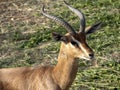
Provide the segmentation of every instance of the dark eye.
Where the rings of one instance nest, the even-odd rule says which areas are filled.
[[[74,41],[71,41],[71,44],[77,47],[78,47],[78,43]]]

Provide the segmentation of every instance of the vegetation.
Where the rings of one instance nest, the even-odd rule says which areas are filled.
[[[64,5],[62,0],[7,0],[2,0],[4,1],[0,1],[0,68],[9,67],[33,66],[35,65],[42,64],[56,64],[57,60],[57,57],[59,50],[60,43],[52,41],[51,32],[58,32],[64,34],[66,33],[66,30],[62,27],[61,26],[56,24],[52,21],[43,16],[40,12],[41,7],[43,2],[46,6],[46,11],[51,14],[58,16],[65,19],[67,21],[77,30],[78,30],[79,26],[79,21],[77,16],[73,13]],[[120,14],[119,16],[120,10],[120,4],[119,0],[65,0],[68,2],[74,7],[80,10],[85,14],[87,22],[87,26],[94,24],[96,22],[102,21],[103,23],[103,28],[101,29],[97,32],[87,37],[89,45],[93,48],[94,52],[95,52],[96,60],[92,62],[89,62],[84,60],[80,60],[79,67],[79,71],[75,80],[70,90],[119,90],[120,88]]]

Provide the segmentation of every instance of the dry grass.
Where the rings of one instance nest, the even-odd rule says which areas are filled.
[[[56,1],[54,0],[0,0],[0,68],[7,67],[29,66],[41,64],[55,64],[56,62],[59,49],[60,43],[53,42],[51,39],[51,32],[56,31],[64,34],[66,32],[63,28],[47,19],[40,13],[40,11],[42,4],[46,4],[46,11],[55,15],[57,15],[60,17],[64,17],[64,19],[70,22],[75,28],[76,30],[79,26],[79,22],[76,16],[72,13],[63,5],[63,1],[61,0]],[[84,1],[80,0],[72,1],[74,0],[69,0],[67,1],[75,7],[82,10],[85,14],[87,19],[87,25],[96,22],[100,20],[104,22],[104,28],[100,30],[102,31],[94,34],[90,36],[88,36],[88,41],[90,45],[94,50],[96,54],[96,58],[98,66],[99,67],[91,67],[91,63],[89,62],[84,61],[84,60],[79,63],[80,66],[78,74],[75,81],[72,86],[71,90],[112,90],[117,90],[116,88],[120,89],[120,72],[119,74],[120,66],[120,29],[119,24],[120,18],[119,14],[120,12],[119,5],[120,5],[118,0],[114,1],[110,0],[105,0],[97,1],[99,0],[94,1],[94,0],[90,1],[86,0]]]

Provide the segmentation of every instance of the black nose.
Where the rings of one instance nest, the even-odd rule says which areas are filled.
[[[90,59],[94,58],[94,54],[89,54]]]

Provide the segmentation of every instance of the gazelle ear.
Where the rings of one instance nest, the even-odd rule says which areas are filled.
[[[53,39],[57,41],[62,41],[66,43],[68,42],[67,37],[57,33],[53,32],[52,35]]]
[[[86,28],[85,31],[86,35],[89,34],[93,33],[94,32],[100,28],[102,24],[102,22],[98,22],[100,23],[97,23],[93,25]]]

